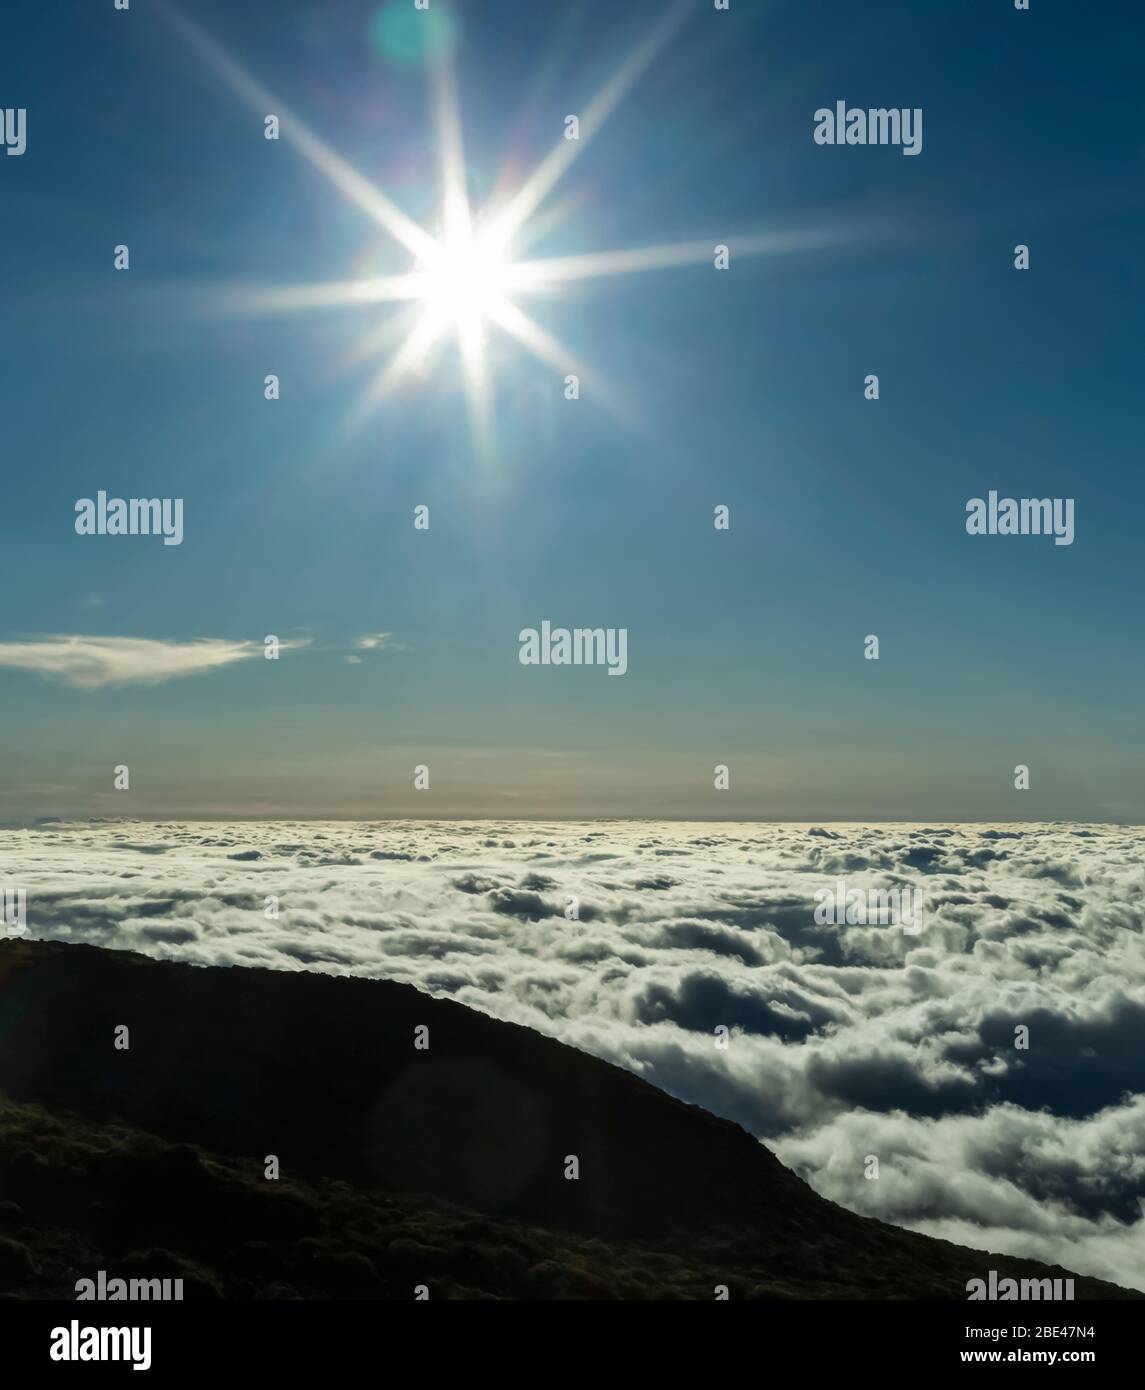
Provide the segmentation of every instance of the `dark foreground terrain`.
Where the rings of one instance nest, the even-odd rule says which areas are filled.
[[[675,1100],[632,1075],[553,1040],[395,983],[251,969],[195,968],[81,945],[0,941],[0,1295],[71,1299],[80,1277],[183,1278],[186,1298],[411,1298],[425,1284],[431,1298],[713,1298],[720,1284],[735,1298],[963,1299],[969,1278],[1069,1278],[1065,1270],[974,1251],[858,1217],[819,1197],[739,1127]],[[1097,1280],[1074,1277],[1077,1299],[1141,1297]],[[414,1047],[417,1029],[428,1029],[428,1050]],[[570,1155],[579,1162],[579,1178],[565,1177]],[[282,1176],[264,1176],[272,1154]],[[115,1046],[123,1027],[130,1047]]]

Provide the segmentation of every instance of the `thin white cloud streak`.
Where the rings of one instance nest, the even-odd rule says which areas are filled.
[[[208,673],[263,654],[263,643],[208,639],[186,642],[118,637],[97,637],[74,635],[55,635],[31,641],[0,643],[0,667],[25,671],[82,690],[95,690],[111,686],[154,685],[181,678]],[[279,643],[281,651],[304,646],[304,642]]]

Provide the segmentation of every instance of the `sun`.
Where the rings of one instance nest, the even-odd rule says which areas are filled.
[[[726,234],[700,240],[540,259],[521,259],[517,247],[538,241],[546,217],[541,208],[629,90],[693,12],[693,0],[674,0],[636,48],[583,108],[575,141],[563,136],[518,187],[493,206],[471,207],[455,79],[447,59],[430,67],[441,193],[441,225],[436,235],[419,225],[234,61],[196,23],[172,8],[161,12],[242,101],[258,113],[277,112],[281,136],[411,257],[407,272],[375,278],[225,290],[223,313],[268,313],[369,304],[399,306],[354,350],[354,360],[397,346],[378,371],[348,423],[356,428],[405,380],[425,377],[442,343],[453,336],[458,346],[474,442],[486,450],[491,438],[493,394],[487,341],[491,328],[513,340],[554,373],[562,386],[575,374],[579,387],[620,419],[637,424],[624,393],[617,391],[521,308],[519,300],[572,282],[712,264],[714,246],[727,253]],[[737,237],[732,249],[736,257],[802,251],[824,238],[802,231]]]
[[[440,243],[420,261],[418,271],[424,278],[424,299],[429,310],[456,328],[474,321],[483,322],[490,318],[510,279],[510,259],[499,254],[485,239],[467,231],[459,233]]]

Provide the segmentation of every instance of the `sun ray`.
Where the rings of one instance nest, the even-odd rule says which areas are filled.
[[[338,370],[351,371],[363,363],[376,361],[383,353],[404,341],[422,311],[417,302],[407,302],[402,309],[384,318],[375,330],[355,339],[338,360]]]
[[[410,303],[385,321],[377,331],[360,340],[339,365],[344,370],[350,370],[364,361],[378,358],[396,344],[400,345],[409,339],[424,311]],[[392,359],[386,358],[376,370],[370,383],[348,415],[343,428],[344,437],[351,437],[360,431],[393,388],[393,381],[389,375]]]
[[[620,398],[587,364],[580,360],[563,344],[539,325],[506,296],[497,296],[490,304],[487,311],[490,318],[535,355],[541,362],[553,367],[563,376],[574,373],[610,411],[615,417],[634,427],[639,424],[629,402]]]
[[[430,235],[380,192],[372,183],[332,150],[278,99],[236,63],[193,21],[172,6],[162,6],[161,11],[176,30],[200,55],[242,101],[258,113],[274,112],[279,115],[281,134],[344,195],[363,209],[386,231],[416,256],[432,255],[436,242]]]
[[[514,262],[507,267],[504,276],[505,288],[521,292],[571,281],[652,271],[695,264],[711,264],[717,241],[713,240],[649,246],[573,256]],[[824,229],[808,230],[728,238],[725,242],[733,259],[742,256],[759,257],[810,250],[842,240],[842,234]]]
[[[428,308],[414,326],[384,372],[380,383],[382,396],[393,390],[403,377],[415,374],[424,368],[434,347],[443,336],[448,324],[448,318],[444,313]]]
[[[275,286],[242,285],[223,287],[211,296],[209,307],[219,314],[264,314],[289,313],[305,310],[422,299],[426,296],[428,281],[423,273],[411,272],[395,276],[370,279]]]
[[[449,56],[441,56],[432,66],[430,76],[435,126],[438,138],[443,222],[443,239],[446,244],[469,238],[472,222],[468,194],[462,131],[454,71]]]
[[[492,397],[489,384],[485,350],[485,326],[478,314],[464,316],[458,326],[458,338],[462,360],[468,418],[480,460],[484,461],[489,457],[492,439]]]
[[[569,140],[562,137],[514,196],[492,221],[488,234],[492,245],[501,248],[508,246],[604,124],[613,111],[679,29],[691,10],[687,0],[677,0],[633,52],[620,66],[590,103],[579,120],[579,140]]]

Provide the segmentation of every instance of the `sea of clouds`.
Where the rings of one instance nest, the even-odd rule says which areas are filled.
[[[0,830],[0,874],[6,887],[26,890],[29,935],[136,950],[161,959],[388,977],[535,1029],[622,1065],[665,1090],[744,1125],[827,1197],[862,1213],[985,1250],[1030,1256],[1145,1290],[1145,829],[1070,825],[814,827],[636,822],[145,823],[115,820]],[[909,888],[924,895],[924,930],[913,936],[894,926],[816,925],[816,893],[844,878],[848,888]],[[1014,1046],[1018,1027],[1029,1028],[1029,1049]],[[865,1178],[870,1154],[879,1159],[878,1179]],[[280,900],[277,920],[265,911],[269,896]]]

